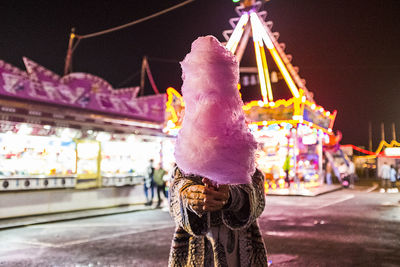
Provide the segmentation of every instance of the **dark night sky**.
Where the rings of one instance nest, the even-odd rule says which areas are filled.
[[[267,19],[274,22],[273,31],[281,32],[279,41],[286,43],[286,52],[293,55],[293,65],[300,67],[300,75],[307,80],[307,88],[314,92],[316,102],[329,110],[339,110],[334,128],[343,132],[343,143],[368,145],[368,121],[372,122],[375,149],[379,138],[381,121],[385,123],[387,141],[391,138],[390,123],[395,122],[400,137],[400,0],[394,0],[322,0],[272,0],[264,5],[268,13]],[[142,56],[147,55],[150,59],[150,65],[157,85],[163,93],[169,85],[179,89],[181,85],[181,70],[178,63],[190,50],[191,42],[199,36],[212,34],[222,41],[222,30],[230,29],[229,18],[237,16],[234,10],[235,4],[228,0],[198,0],[188,5],[157,18],[111,34],[81,41],[74,55],[73,70],[95,74],[110,82],[114,87],[138,86]],[[120,25],[157,12],[184,1],[135,0],[37,1],[20,1],[0,1],[0,58],[23,69],[22,56],[26,56],[57,73],[62,75],[70,28],[76,27],[76,34],[86,34]],[[242,92],[246,100],[259,93],[249,90]],[[289,90],[279,85],[274,90]],[[249,54],[247,61],[256,62]],[[145,94],[152,93],[149,85]]]

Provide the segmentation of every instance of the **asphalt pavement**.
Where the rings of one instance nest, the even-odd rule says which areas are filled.
[[[345,189],[313,197],[295,196],[267,196],[267,206],[258,221],[267,247],[270,266],[400,266],[400,194],[379,193],[378,189],[368,184],[350,189]],[[38,224],[8,229],[0,230],[0,266],[166,266],[167,262],[174,224],[168,213],[160,209],[146,210],[49,223]]]

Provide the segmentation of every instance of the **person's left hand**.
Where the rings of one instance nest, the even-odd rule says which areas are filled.
[[[229,185],[215,185],[211,180],[207,178],[203,178],[202,181],[203,182],[205,186],[204,191],[205,197],[203,201],[203,210],[206,211],[217,211],[222,209],[228,201],[230,197]]]

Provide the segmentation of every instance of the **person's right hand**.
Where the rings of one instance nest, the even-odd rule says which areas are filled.
[[[183,198],[187,200],[188,205],[195,211],[199,213],[203,212],[204,202],[205,196],[206,198],[205,191],[206,189],[204,185],[192,185],[187,188],[181,193]]]
[[[186,199],[188,204],[195,212],[200,213],[207,211],[217,211],[222,209],[228,201],[230,197],[229,189],[228,185],[213,185],[209,179],[205,178],[202,180],[205,185],[192,185],[185,189],[182,193],[182,197]]]
[[[219,185],[207,178],[203,178],[202,181],[205,185],[205,194],[206,196],[204,200],[204,205],[203,210],[208,211],[217,211],[223,209],[227,202],[229,201],[230,197],[230,193],[229,186],[226,184],[221,184]]]

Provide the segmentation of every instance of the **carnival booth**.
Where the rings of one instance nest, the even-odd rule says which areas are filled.
[[[0,60],[0,191],[57,188],[86,188],[129,185],[137,184],[142,182],[149,160],[153,159],[157,162],[165,160],[171,161],[170,150],[166,151],[167,145],[163,145],[166,136],[162,131],[164,121],[165,94],[137,97],[139,87],[116,89],[99,77],[84,73],[73,73],[60,77],[29,59],[24,58],[26,72]]]
[[[371,151],[352,145],[346,145],[341,147],[350,148],[355,151],[359,151],[358,152],[363,155],[354,156],[354,161],[357,169],[364,172],[364,177],[371,177],[380,178],[381,167],[385,163],[391,166],[393,166],[396,171],[396,174],[399,179],[400,175],[400,142],[396,141],[395,131],[393,127],[393,140],[389,143],[382,139],[378,147],[375,151]],[[398,180],[397,183],[400,183]]]

